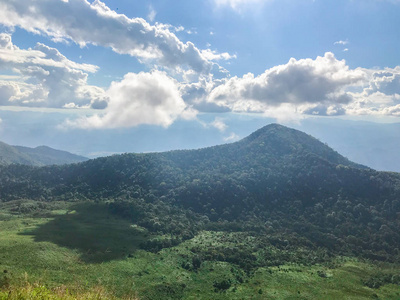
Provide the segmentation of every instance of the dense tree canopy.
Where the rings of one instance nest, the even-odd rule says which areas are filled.
[[[74,165],[45,167],[41,168],[19,165],[4,166],[0,168],[0,193],[1,201],[29,198],[45,202],[61,200],[76,201],[89,200],[109,202],[109,210],[131,220],[151,231],[172,235],[163,241],[152,241],[143,246],[155,251],[192,237],[198,230],[209,229],[236,232],[244,231],[259,235],[260,244],[274,243],[283,249],[298,246],[320,249],[333,253],[357,255],[373,259],[399,261],[400,229],[400,174],[379,172],[351,162],[321,142],[301,132],[278,125],[268,125],[239,142],[197,150],[174,151],[162,153],[136,154],[126,154],[100,158]],[[213,257],[210,253],[199,252],[202,257]],[[248,246],[255,249],[261,246],[255,243]],[[225,257],[233,257],[228,253]]]

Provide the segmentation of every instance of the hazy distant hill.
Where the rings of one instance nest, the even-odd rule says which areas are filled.
[[[4,165],[6,164],[10,164],[14,163],[19,164],[34,165],[34,163],[33,159],[26,154],[21,152],[17,149],[14,147],[2,142],[0,142],[0,164]]]
[[[25,147],[21,146],[12,146],[2,142],[0,142],[0,165],[17,164],[21,164],[34,166],[57,165],[81,162],[89,159],[82,156],[75,155],[65,151],[57,150],[51,148],[46,146],[41,146],[34,148]]]

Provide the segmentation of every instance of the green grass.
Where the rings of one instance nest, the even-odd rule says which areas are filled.
[[[221,261],[203,261],[198,268],[184,268],[184,264],[190,263],[196,254],[192,252],[193,247],[201,248],[214,247],[232,247],[241,243],[251,243],[252,237],[236,239],[235,233],[226,233],[206,231],[175,247],[164,249],[158,253],[151,253],[140,249],[140,244],[153,236],[144,229],[109,214],[103,205],[91,203],[71,205],[64,203],[46,207],[42,212],[32,211],[27,215],[15,214],[15,202],[0,206],[0,299],[108,299],[116,298],[163,299],[400,299],[400,290],[398,285],[386,284],[377,289],[368,288],[362,283],[377,274],[399,273],[399,266],[388,264],[377,265],[349,258],[336,258],[331,264],[306,266],[291,264],[258,269],[247,273],[236,265]],[[37,291],[46,294],[48,298],[38,296]],[[272,248],[268,250],[271,255],[278,250]],[[17,298],[18,292],[22,297]]]
[[[0,300],[23,300],[21,299],[38,300],[111,300],[116,299],[114,296],[106,292],[103,288],[99,287],[93,288],[88,291],[78,290],[70,291],[67,287],[63,286],[51,290],[42,285],[36,284],[33,285],[26,282],[25,286],[21,286],[17,288],[11,288],[7,291],[0,291]],[[138,298],[131,297],[126,299],[134,300]]]

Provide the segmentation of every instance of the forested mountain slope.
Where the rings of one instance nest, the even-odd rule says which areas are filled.
[[[28,198],[44,201],[66,200],[71,201],[90,200],[111,202],[108,207],[115,213],[132,220],[151,231],[175,234],[175,242],[192,237],[195,232],[205,228],[233,231],[252,231],[269,235],[277,244],[315,248],[321,247],[330,253],[351,254],[383,260],[399,261],[400,227],[400,174],[379,172],[351,162],[321,142],[299,131],[274,124],[260,129],[239,142],[202,149],[144,154],[126,154],[100,158],[73,165],[44,167],[40,168],[25,166],[5,166],[0,169],[0,196],[3,201]],[[149,248],[158,249],[166,244],[157,245],[149,244]]]

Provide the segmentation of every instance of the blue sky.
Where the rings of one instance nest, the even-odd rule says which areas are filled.
[[[336,1],[304,0],[263,0],[143,1],[121,0],[106,1],[68,0],[0,0],[0,140],[16,145],[35,146],[43,144],[89,156],[126,152],[142,152],[203,147],[237,140],[268,123],[277,122],[300,128],[307,122],[308,130],[326,124],[350,124],[348,120],[373,122],[377,126],[382,123],[397,123],[400,115],[400,18],[400,0],[340,0]],[[332,130],[330,125],[321,137],[328,137]]]

